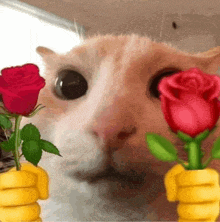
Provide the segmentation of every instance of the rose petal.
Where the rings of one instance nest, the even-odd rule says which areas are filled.
[[[177,103],[178,99],[177,98],[173,96],[172,88],[168,85],[170,84],[167,84],[167,78],[169,77],[164,77],[166,78],[163,78],[159,84],[158,89],[160,92],[162,94],[166,97],[173,101],[176,101]]]
[[[8,89],[10,87],[7,87],[7,84],[1,75],[0,77],[0,94],[3,94],[4,93],[10,96],[17,97],[17,94],[16,94]],[[22,98],[18,96],[21,100]]]
[[[165,119],[173,132],[177,133],[177,130],[181,130],[181,131],[186,133],[193,137],[204,131],[206,129],[212,130],[219,118],[220,112],[220,102],[217,98],[220,94],[220,80],[219,76],[215,76],[206,74],[197,68],[192,68],[184,72],[181,72],[169,77],[162,79],[158,87],[158,88],[161,93],[160,97],[161,103],[161,107],[164,114]]]
[[[175,74],[169,78],[168,76],[167,81],[167,82],[171,87],[180,89],[188,91],[186,90],[189,90],[185,87],[178,84],[178,81],[180,77],[181,79],[181,74]]]
[[[214,82],[214,85],[213,83],[214,87],[210,89],[210,94],[209,101],[215,98],[216,97],[217,99],[220,95],[220,77],[216,75],[213,75],[213,79],[216,80],[212,82]]]
[[[27,65],[6,68],[1,71],[2,75],[0,78],[0,92],[2,95],[4,105],[9,112],[18,114],[23,115],[28,115],[34,108],[37,102],[38,98],[39,92],[46,84],[44,78],[40,77],[39,70],[37,66],[33,64],[25,64]]]

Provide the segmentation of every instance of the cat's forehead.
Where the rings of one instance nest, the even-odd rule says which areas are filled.
[[[137,70],[148,69],[149,75],[150,75],[160,69],[165,67],[179,68],[178,64],[182,63],[183,69],[188,68],[190,60],[193,60],[193,56],[188,53],[179,50],[166,43],[160,43],[152,40],[148,37],[141,37],[134,34],[132,35],[127,35],[115,36],[111,35],[101,36],[97,36],[87,39],[79,46],[75,47],[67,53],[62,55],[54,54],[51,57],[48,63],[48,67],[56,73],[59,73],[56,71],[66,68],[72,68],[82,72],[88,72],[93,73],[97,71],[98,67],[104,66],[108,63],[108,67],[114,68],[114,72],[117,71],[123,72],[135,66],[136,74]]]
[[[123,35],[119,36],[108,35],[104,36],[96,36],[88,39],[84,41],[84,43],[80,46],[74,49],[73,48],[73,53],[76,54],[94,53],[100,57],[103,57],[111,55],[118,53],[137,51],[151,50],[154,43],[148,38],[146,37],[140,37],[137,35],[127,35],[123,36]]]
[[[102,58],[114,56],[116,61],[120,60],[123,56],[128,57],[139,58],[142,56],[147,56],[148,58],[156,56],[157,57],[163,57],[164,54],[181,54],[183,53],[173,47],[168,43],[162,43],[154,41],[148,37],[142,37],[133,33],[132,35],[127,35],[113,36],[115,35],[97,36],[86,39],[81,45],[74,48],[66,55],[71,56],[69,57],[76,55],[80,57],[97,57]]]

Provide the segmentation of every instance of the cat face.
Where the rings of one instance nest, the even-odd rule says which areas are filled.
[[[187,160],[183,147],[183,143],[170,131],[162,112],[157,87],[160,80],[165,76],[186,70],[192,67],[199,67],[202,71],[212,74],[217,72],[220,59],[220,49],[216,48],[205,53],[191,54],[180,51],[164,43],[156,43],[145,37],[140,37],[136,35],[126,36],[98,36],[85,40],[82,45],[76,47],[66,54],[60,55],[44,47],[38,47],[37,52],[42,56],[46,68],[44,76],[47,85],[40,92],[38,103],[47,106],[31,119],[23,118],[21,127],[30,122],[37,126],[43,138],[56,145],[63,157],[45,153],[41,162],[47,171],[51,171],[51,177],[55,180],[61,180],[59,175],[66,175],[61,177],[68,182],[68,187],[77,180],[88,183],[90,188],[100,186],[105,187],[102,191],[96,191],[100,194],[109,193],[118,198],[127,198],[132,205],[132,198],[144,193],[143,204],[152,204],[156,209],[159,204],[155,202],[157,194],[164,191],[163,178],[165,174],[175,163],[166,163],[158,160],[150,154],[145,139],[145,132],[154,132],[169,139],[176,147],[180,158]],[[220,134],[219,128],[203,142],[202,146],[208,156],[213,141],[214,141]],[[218,169],[217,161],[213,161],[212,168]],[[108,189],[103,185],[108,184]]]

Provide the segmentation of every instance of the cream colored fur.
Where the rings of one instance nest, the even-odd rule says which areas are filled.
[[[145,142],[145,132],[154,132],[169,139],[178,148],[179,154],[183,156],[183,145],[172,132],[171,133],[162,113],[160,100],[151,96],[149,92],[150,79],[160,70],[172,67],[181,70],[186,70],[192,67],[197,67],[206,72],[214,75],[217,71],[220,60],[220,50],[219,46],[205,53],[192,54],[178,50],[165,43],[157,43],[148,38],[135,35],[127,36],[95,36],[84,41],[82,45],[75,47],[68,54],[59,55],[51,50],[42,47],[38,47],[37,51],[43,58],[46,68],[45,76],[46,80],[46,87],[40,91],[38,103],[47,106],[31,119],[23,118],[21,127],[30,122],[37,126],[43,138],[55,144],[63,157],[44,153],[39,165],[49,172],[50,180],[50,198],[45,201],[39,201],[42,207],[43,222],[86,221],[177,221],[177,203],[171,203],[167,201],[163,181],[165,173],[177,162],[167,163],[156,160],[150,153]],[[75,100],[64,101],[58,98],[52,91],[57,76],[57,71],[67,67],[72,68],[81,73],[88,82],[88,90],[86,95]],[[103,171],[109,164],[121,173],[127,175],[132,174],[130,170],[139,174],[146,173],[145,182],[142,187],[131,189],[127,183],[122,185],[119,181],[109,181],[101,180],[94,184],[89,184],[86,179]],[[214,134],[209,136],[202,145],[206,153],[205,160],[211,148],[212,143],[220,134],[220,128],[217,129]],[[212,168],[220,170],[219,161],[212,161]],[[81,180],[68,176],[69,171],[83,179]]]

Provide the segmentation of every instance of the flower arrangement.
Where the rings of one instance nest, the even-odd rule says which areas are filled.
[[[181,72],[169,77],[162,79],[158,87],[160,94],[161,106],[165,119],[169,126],[171,131],[175,133],[180,139],[186,143],[184,148],[187,153],[188,159],[188,163],[177,157],[177,151],[172,143],[165,138],[154,133],[146,133],[146,142],[151,153],[159,160],[167,162],[177,161],[179,165],[173,167],[165,176],[165,184],[167,192],[167,197],[169,201],[174,201],[179,200],[178,212],[180,217],[179,221],[186,221],[208,220],[213,221],[219,216],[219,202],[220,198],[219,177],[217,171],[207,168],[208,164],[214,159],[220,159],[220,138],[216,140],[211,151],[211,155],[203,164],[202,159],[204,153],[201,149],[201,142],[206,138],[216,129],[216,124],[219,118],[220,107],[220,103],[217,98],[220,94],[220,76],[206,74],[197,68],[192,68],[186,71]],[[211,190],[206,186],[209,184]]]
[[[41,222],[40,213],[40,206],[36,201],[39,199],[47,199],[49,195],[49,177],[46,171],[38,165],[42,155],[42,151],[49,152],[61,156],[58,149],[50,142],[42,139],[39,130],[32,124],[26,124],[21,130],[19,127],[23,116],[27,118],[30,118],[37,114],[38,111],[45,107],[40,105],[36,106],[40,90],[46,85],[45,81],[46,80],[39,75],[39,68],[33,64],[24,64],[26,65],[6,68],[1,71],[2,75],[0,78],[0,93],[2,96],[4,107],[0,107],[4,110],[4,114],[0,114],[0,124],[6,135],[6,129],[11,129],[13,124],[10,119],[15,118],[15,128],[8,140],[0,143],[0,147],[8,152],[12,151],[15,161],[16,168],[12,168],[8,172],[0,174],[0,221],[4,222],[13,221],[30,221]],[[28,162],[21,165],[19,161],[22,155],[23,155]],[[19,153],[19,149],[21,146],[22,154]]]

